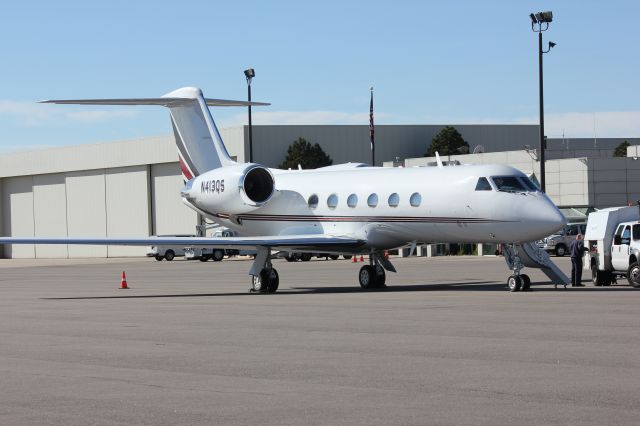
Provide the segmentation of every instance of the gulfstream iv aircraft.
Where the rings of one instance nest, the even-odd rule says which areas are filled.
[[[336,254],[369,254],[369,263],[361,268],[358,275],[360,285],[367,289],[385,286],[385,270],[395,272],[394,266],[382,254],[385,250],[427,242],[476,243],[506,243],[516,255],[510,265],[515,273],[508,280],[512,290],[528,287],[529,279],[519,271],[522,267],[516,248],[549,235],[566,224],[565,218],[549,198],[537,189],[527,176],[514,168],[502,165],[469,165],[450,167],[429,167],[392,168],[371,167],[364,164],[345,164],[310,170],[279,170],[252,163],[238,163],[229,156],[207,106],[269,105],[253,102],[206,99],[199,88],[182,88],[158,98],[72,100],[50,100],[45,103],[96,105],[159,105],[169,108],[182,172],[185,183],[179,194],[186,205],[206,217],[237,232],[238,238],[169,238],[157,237],[131,238],[36,238],[0,237],[0,244],[73,244],[213,246],[229,249],[257,249],[257,255],[250,270],[252,291],[265,293],[276,292],[280,280],[271,260],[271,251],[331,253]]]

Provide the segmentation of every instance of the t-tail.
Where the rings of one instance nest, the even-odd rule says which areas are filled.
[[[177,146],[181,171],[185,182],[212,169],[237,164],[231,158],[227,151],[208,106],[265,106],[269,103],[226,100],[205,98],[201,90],[193,87],[185,87],[171,92],[159,98],[96,99],[74,100],[45,100],[40,103],[95,105],[159,105],[169,108],[175,140]]]

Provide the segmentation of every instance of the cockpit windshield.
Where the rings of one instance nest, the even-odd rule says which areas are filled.
[[[528,190],[532,192],[536,192],[539,191],[539,188],[535,185],[533,181],[527,177],[519,177],[518,179],[526,186]]]
[[[522,181],[516,176],[492,176],[491,179],[495,185],[498,191],[511,192],[527,192],[532,190],[528,189]]]

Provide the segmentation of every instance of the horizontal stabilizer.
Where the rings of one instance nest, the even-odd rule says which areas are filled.
[[[65,104],[88,105],[126,105],[130,106],[141,105],[156,105],[168,107],[177,106],[197,99],[186,97],[162,97],[160,98],[134,98],[112,99],[98,99],[54,100],[42,100],[38,103]],[[241,101],[235,100],[228,100],[205,98],[205,101],[208,106],[267,106],[271,103]]]

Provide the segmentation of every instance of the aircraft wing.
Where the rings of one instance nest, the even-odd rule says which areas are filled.
[[[0,237],[0,244],[13,244],[98,245],[147,246],[170,245],[183,247],[200,246],[212,246],[225,249],[248,249],[260,247],[268,247],[292,251],[311,251],[316,249],[326,251],[343,251],[353,248],[357,248],[365,244],[364,240],[348,236],[314,235],[285,235],[283,236],[229,237],[212,238],[208,237],[151,237],[131,238],[105,237],[99,238],[71,237],[61,238],[39,237]]]

